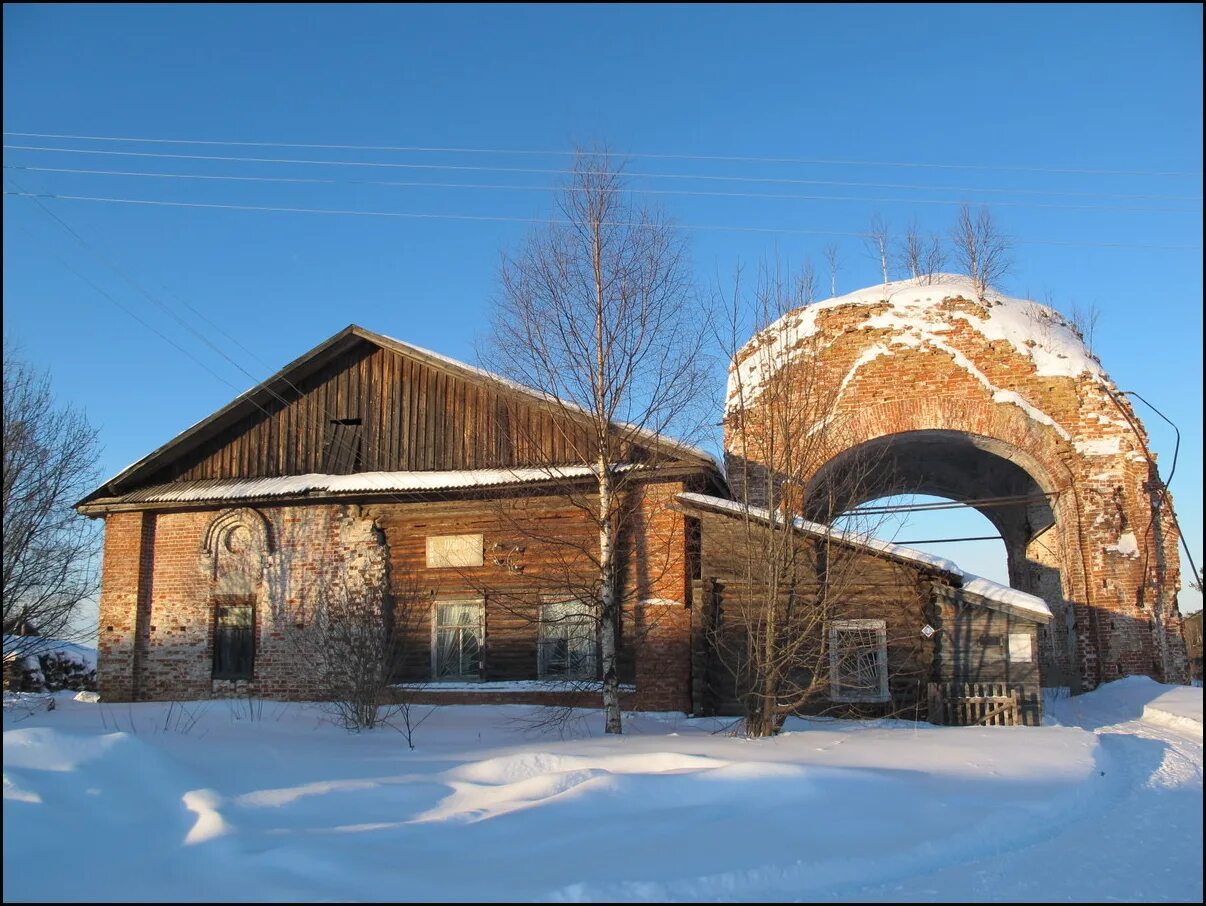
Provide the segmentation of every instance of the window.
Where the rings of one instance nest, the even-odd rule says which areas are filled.
[[[540,677],[557,677],[571,679],[596,679],[598,675],[598,640],[595,617],[589,605],[575,600],[556,600],[541,604],[538,656],[538,672]]]
[[[885,620],[877,619],[833,621],[829,626],[830,690],[832,700],[842,702],[884,702],[889,701]]]
[[[347,474],[359,471],[362,467],[361,446],[361,418],[347,418],[345,419],[333,419],[329,423],[326,441],[326,449],[323,469],[326,474]]]
[[[252,680],[254,657],[254,605],[251,601],[225,602],[215,604],[215,617],[212,678],[216,679],[235,680]]]
[[[481,661],[484,636],[484,602],[476,601],[436,602],[433,629],[433,678],[438,679],[479,679],[481,671]]]

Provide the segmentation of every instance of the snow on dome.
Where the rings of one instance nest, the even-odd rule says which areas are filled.
[[[964,321],[990,341],[1007,341],[1022,355],[1033,361],[1037,375],[1076,377],[1086,372],[1098,381],[1109,383],[1104,371],[1064,316],[1039,302],[1005,296],[991,288],[985,293],[981,316],[960,308],[940,307],[943,300],[958,298],[974,301],[980,297],[972,280],[964,275],[936,274],[928,284],[919,278],[881,284],[807,305],[789,313],[753,337],[730,368],[727,397],[729,412],[740,408],[741,396],[747,406],[756,398],[765,382],[776,370],[794,359],[804,339],[818,332],[817,315],[843,306],[876,305],[876,311],[869,311],[860,327],[892,330],[893,336],[866,349],[843,380],[843,387],[864,364],[895,349],[928,347],[945,351],[1003,402],[1021,405],[1025,401],[1000,396],[1009,392],[994,387],[964,355],[947,341],[954,321]],[[884,301],[890,306],[886,311],[877,308]]]

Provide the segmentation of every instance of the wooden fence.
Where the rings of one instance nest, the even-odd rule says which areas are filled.
[[[931,723],[961,726],[1014,726],[1023,724],[1019,690],[1004,683],[929,683],[928,688],[928,714]]]

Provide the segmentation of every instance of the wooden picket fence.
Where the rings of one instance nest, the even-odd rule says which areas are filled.
[[[1004,683],[929,683],[928,688],[928,710],[930,723],[960,726],[1015,726],[1023,724],[1019,690]]]

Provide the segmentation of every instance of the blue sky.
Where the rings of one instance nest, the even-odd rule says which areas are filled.
[[[878,279],[857,235],[876,212],[898,230],[914,217],[926,230],[947,230],[961,201],[985,202],[1017,244],[1009,293],[1100,308],[1097,351],[1120,388],[1141,392],[1179,425],[1183,440],[1172,487],[1190,550],[1202,560],[1202,11],[1200,6],[488,6],[45,6],[4,6],[5,191],[227,205],[434,214],[437,218],[336,215],[45,200],[83,243],[26,197],[4,200],[4,330],[33,362],[51,368],[59,396],[83,407],[102,431],[104,473],[113,474],[351,321],[469,361],[497,290],[498,254],[523,239],[526,219],[544,216],[571,144],[601,141],[630,158],[634,182],[688,229],[694,267],[705,288],[769,256],[798,264],[836,241],[843,257],[838,291],[854,290]],[[124,138],[475,149],[427,152],[119,142],[12,135],[17,132]],[[914,521],[900,538],[990,534],[988,522],[971,513]],[[974,571],[1001,575],[1003,550],[995,541],[943,549]],[[48,172],[47,168],[258,177],[241,181]],[[1164,470],[1172,463],[1173,432],[1141,408]],[[384,167],[281,163],[282,158],[388,164]],[[223,351],[237,367],[171,317],[170,309]],[[205,364],[205,368],[115,305],[124,307]],[[84,150],[193,155],[187,158],[80,153]],[[273,162],[203,160],[204,156],[273,158]],[[1200,597],[1182,593],[1182,609],[1200,607]]]

